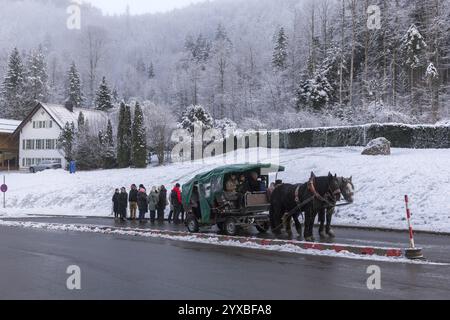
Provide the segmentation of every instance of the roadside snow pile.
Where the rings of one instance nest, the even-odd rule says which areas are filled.
[[[180,241],[208,245],[241,248],[257,250],[262,250],[295,254],[318,256],[332,257],[361,260],[397,263],[419,264],[442,265],[446,264],[410,260],[403,257],[389,257],[374,255],[361,255],[344,251],[337,252],[333,250],[320,250],[304,249],[294,244],[286,244],[280,245],[276,244],[270,245],[263,245],[252,242],[240,241],[236,239],[225,241],[219,240],[217,236],[212,235],[206,238],[193,235],[163,234],[157,232],[110,228],[106,227],[83,225],[60,224],[25,222],[0,221],[0,226],[20,228],[48,230],[54,231],[92,233],[107,235],[151,238],[162,239],[172,241]]]
[[[436,126],[450,126],[450,119],[446,119],[442,120],[436,123]]]
[[[341,176],[353,177],[356,189],[356,203],[350,206],[339,208],[334,220],[335,224],[406,229],[404,202],[404,194],[410,195],[415,230],[450,232],[450,169],[449,165],[450,149],[428,150],[393,149],[390,157],[377,156],[371,157],[361,157],[362,148],[355,148],[322,148],[291,150],[280,150],[279,156],[282,165],[286,166],[286,172],[278,176],[286,182],[291,183],[306,182],[312,170],[318,175],[325,175],[330,171]],[[128,188],[133,183],[138,184],[143,183],[148,187],[163,184],[170,187],[177,182],[184,183],[197,174],[224,164],[223,157],[216,157],[202,162],[178,164],[148,169],[132,169],[80,172],[75,175],[70,175],[64,171],[46,171],[34,175],[18,173],[7,174],[6,179],[9,189],[7,196],[7,209],[0,209],[0,217],[11,217],[31,215],[111,216],[112,206],[111,198],[115,188],[124,186]],[[276,158],[267,154],[266,149],[252,150],[246,155],[244,149],[227,156],[228,163],[237,162],[255,162],[257,154],[262,162],[276,162]]]

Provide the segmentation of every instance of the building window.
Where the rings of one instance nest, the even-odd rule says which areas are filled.
[[[26,140],[26,150],[34,150],[35,148],[35,141],[33,140]]]
[[[53,123],[50,119],[50,121],[33,121],[33,128],[36,129],[40,129],[51,128],[53,127]]]
[[[54,150],[55,148],[55,141],[57,140],[51,139],[47,139],[46,142],[46,149],[49,150]]]

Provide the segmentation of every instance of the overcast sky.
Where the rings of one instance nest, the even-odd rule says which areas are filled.
[[[127,3],[130,7],[131,14],[153,13],[160,12],[166,12],[176,8],[181,8],[190,5],[190,4],[204,1],[206,0],[83,0],[83,1],[92,3],[95,6],[103,10],[104,14],[120,14],[126,11]]]

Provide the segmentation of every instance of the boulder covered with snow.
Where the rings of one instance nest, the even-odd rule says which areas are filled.
[[[383,138],[378,138],[371,141],[369,143],[365,149],[363,150],[362,155],[369,155],[373,156],[382,155],[391,155],[391,142],[385,138],[381,137]]]

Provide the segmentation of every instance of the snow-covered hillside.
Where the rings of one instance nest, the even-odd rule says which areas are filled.
[[[318,175],[324,175],[330,171],[346,177],[353,176],[356,187],[356,204],[339,209],[334,223],[340,224],[405,229],[406,225],[403,199],[405,194],[410,195],[414,224],[417,230],[442,231],[450,232],[450,150],[425,150],[393,149],[391,157],[375,157],[361,156],[361,148],[313,148],[315,149],[281,150],[280,158],[287,171],[279,175],[286,182],[306,182],[312,170]],[[6,209],[0,209],[0,216],[7,217],[27,215],[60,215],[107,216],[111,214],[111,198],[115,187],[128,186],[142,183],[149,187],[163,184],[170,187],[176,182],[185,182],[194,175],[223,164],[221,156],[203,162],[170,165],[143,170],[131,169],[82,172],[72,176],[64,171],[48,171],[36,174],[15,173],[7,174],[6,179],[9,186]],[[244,150],[236,153],[237,162],[245,162]],[[272,159],[264,157],[266,150],[260,149],[261,162],[268,162]],[[256,155],[256,150],[251,150],[252,155]]]

